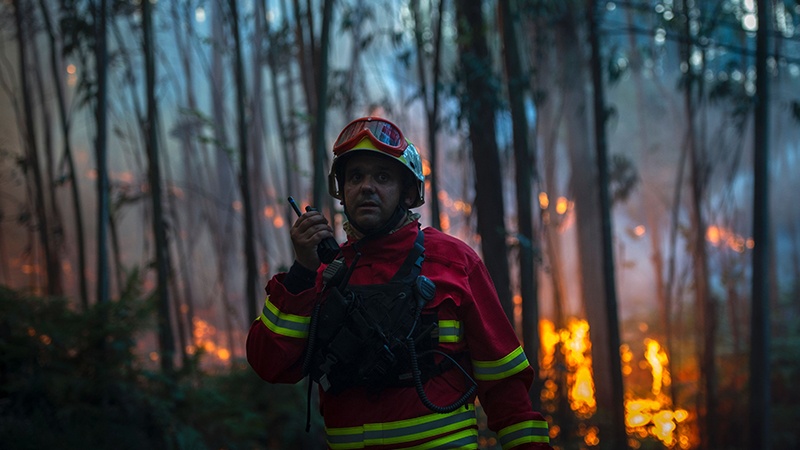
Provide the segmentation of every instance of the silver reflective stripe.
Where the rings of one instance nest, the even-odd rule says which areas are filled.
[[[432,414],[420,417],[393,422],[365,424],[361,426],[344,428],[326,428],[328,445],[333,449],[352,449],[375,445],[386,445],[401,444],[432,437],[443,436],[435,440],[443,445],[448,443],[452,438],[459,440],[468,438],[472,433],[464,428],[477,428],[477,422],[474,410],[474,405],[469,404],[449,414]]]
[[[483,361],[473,360],[473,369],[475,377],[479,380],[488,381],[503,379],[513,375],[523,370],[530,365],[521,347],[516,349],[501,359],[493,361]]]
[[[439,343],[456,343],[461,341],[463,333],[461,326],[461,322],[456,320],[441,320],[438,322],[439,328]]]
[[[310,317],[284,313],[279,310],[275,305],[271,303],[268,295],[260,319],[268,329],[278,334],[291,337],[302,338],[307,338],[310,322]]]
[[[502,448],[511,448],[526,443],[549,443],[549,438],[548,425],[546,421],[531,420],[512,425],[503,429],[498,432],[498,437]]]

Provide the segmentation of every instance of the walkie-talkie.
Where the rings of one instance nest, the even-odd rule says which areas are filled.
[[[339,245],[334,237],[329,237],[322,240],[317,247],[317,254],[320,260],[321,261],[326,264],[330,264],[338,255],[340,251]],[[291,196],[287,199],[299,218],[302,214],[295,200]],[[307,206],[305,211],[316,211],[314,207]]]

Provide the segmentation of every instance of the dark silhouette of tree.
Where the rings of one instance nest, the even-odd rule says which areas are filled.
[[[426,203],[430,205],[431,213],[431,226],[441,230],[440,216],[441,210],[438,196],[439,188],[438,150],[437,135],[440,128],[439,110],[441,83],[441,66],[442,24],[445,11],[445,0],[438,0],[438,8],[434,17],[432,1],[429,5],[430,29],[433,41],[433,53],[429,57],[433,60],[428,63],[428,53],[425,49],[428,43],[424,38],[424,31],[427,29],[420,6],[419,0],[411,0],[410,7],[414,20],[414,33],[416,49],[420,94],[426,114],[427,136],[427,149],[429,158],[431,195],[427,198]],[[430,72],[430,83],[428,73]]]
[[[517,0],[501,0],[499,4],[503,39],[507,90],[512,122],[516,192],[517,226],[520,295],[522,302],[522,340],[528,356],[534,364],[538,364],[540,343],[539,334],[539,315],[538,284],[539,268],[533,253],[540,248],[539,235],[534,226],[532,185],[536,182],[537,173],[536,150],[531,148],[528,137],[529,131],[525,102],[529,84],[526,73],[520,61],[520,50],[518,46],[518,23]],[[539,409],[541,385],[536,381],[531,391],[531,398],[535,409]]]
[[[234,71],[236,91],[237,123],[239,150],[239,179],[244,215],[244,225],[243,248],[245,255],[245,264],[246,276],[244,293],[248,321],[257,316],[257,304],[256,287],[258,279],[255,252],[255,239],[253,209],[251,197],[250,170],[250,150],[248,145],[247,120],[245,109],[246,88],[242,58],[242,49],[239,25],[239,14],[236,0],[229,0],[229,8],[232,32],[234,39]]]
[[[769,182],[770,130],[770,72],[768,68],[769,46],[773,20],[771,0],[758,0],[757,6],[758,27],[756,41],[756,86],[754,112],[754,175],[753,208],[753,238],[755,245],[752,256],[752,291],[751,334],[749,377],[750,423],[750,448],[758,448],[768,450],[772,447],[770,435],[771,423],[770,416],[771,393],[770,346],[771,337],[770,310],[770,284],[768,279],[770,271],[770,217]]]
[[[324,0],[323,8],[319,49],[315,52],[316,93],[315,97],[317,101],[312,117],[314,117],[312,139],[314,173],[313,184],[313,202],[320,208],[325,203],[324,199],[328,198],[327,191],[327,153],[325,139],[325,131],[327,119],[328,95],[328,75],[329,69],[328,58],[330,42],[330,30],[334,4],[334,0]],[[328,211],[334,211],[331,207]]]
[[[598,239],[598,230],[602,230],[601,209],[597,196],[598,180],[596,156],[591,143],[591,133],[584,132],[591,127],[590,113],[591,109],[589,92],[585,88],[591,84],[590,68],[586,56],[590,51],[587,47],[588,42],[583,38],[588,26],[586,19],[586,3],[582,1],[568,1],[561,6],[555,25],[555,56],[558,68],[556,85],[560,98],[563,116],[565,137],[563,143],[567,151],[570,172],[568,186],[570,197],[574,199],[575,229],[576,236],[579,289],[582,308],[589,324],[592,341],[604,344],[593,346],[591,350],[597,411],[612,411],[618,401],[613,395],[611,361],[619,356],[619,349],[610,350],[610,333],[604,291],[602,239]]]
[[[160,155],[158,143],[158,105],[155,95],[156,75],[153,33],[153,10],[150,2],[145,0],[142,4],[143,49],[145,64],[145,83],[147,107],[147,120],[146,147],[148,163],[148,179],[152,204],[152,229],[155,240],[155,263],[157,275],[156,293],[158,304],[158,340],[161,353],[160,362],[162,371],[168,376],[173,375],[174,365],[175,345],[173,332],[169,291],[170,264],[169,259],[169,245],[167,237],[167,224],[164,217],[162,202]]]
[[[52,295],[60,295],[60,266],[50,234],[50,227],[46,202],[46,188],[42,174],[39,152],[36,137],[37,130],[35,125],[32,98],[33,94],[29,82],[29,54],[28,45],[31,41],[30,36],[32,32],[29,24],[30,12],[24,9],[21,0],[15,0],[13,4],[15,25],[17,29],[19,76],[23,104],[24,126],[22,133],[25,147],[24,170],[32,180],[31,191],[35,221],[35,227],[38,234],[44,260],[45,282],[45,292]]]
[[[109,281],[108,258],[108,230],[110,213],[107,147],[107,81],[108,77],[107,26],[107,18],[108,10],[106,0],[93,0],[93,8],[95,32],[94,48],[96,69],[96,86],[95,121],[96,125],[95,154],[97,169],[97,284],[97,302],[101,303],[109,301]]]
[[[62,77],[59,71],[59,48],[56,42],[55,31],[49,7],[44,0],[39,0],[39,5],[48,39],[50,54],[49,60],[53,84],[55,88],[58,111],[59,122],[61,126],[63,139],[63,159],[67,167],[68,174],[65,181],[69,182],[75,225],[75,235],[77,239],[78,268],[77,275],[81,305],[84,309],[88,309],[89,301],[88,286],[86,278],[87,271],[85,233],[83,222],[83,211],[71,141],[71,129],[70,118],[67,109]]]
[[[681,47],[681,60],[688,66],[683,82],[684,111],[687,123],[687,142],[689,162],[690,201],[689,210],[691,226],[690,244],[693,272],[694,290],[698,319],[696,323],[699,342],[699,362],[701,379],[698,402],[698,409],[701,425],[704,431],[701,435],[701,449],[717,449],[716,425],[716,355],[715,342],[717,323],[714,299],[711,297],[708,282],[708,260],[705,237],[707,225],[702,206],[708,182],[708,162],[704,145],[699,138],[697,127],[699,105],[703,94],[702,76],[699,70],[693,66],[690,59],[695,47],[696,36],[691,26],[692,3],[685,0],[681,4],[681,14],[683,18],[683,41]]]
[[[493,74],[482,9],[483,1],[456,2],[456,12],[460,60],[459,75],[463,84],[460,102],[462,113],[468,124],[475,178],[475,204],[477,211],[477,229],[481,239],[482,255],[499,296],[500,301],[510,321],[514,320],[506,242],[505,213],[498,147],[496,139],[495,118],[499,97],[497,77]]]
[[[591,52],[590,64],[592,79],[594,131],[595,137],[598,191],[601,227],[604,298],[607,326],[607,342],[595,342],[599,346],[607,345],[608,365],[610,372],[612,395],[612,413],[608,435],[611,441],[610,448],[628,448],[625,424],[624,394],[620,354],[620,336],[614,263],[613,240],[611,213],[612,206],[609,191],[609,173],[607,152],[606,121],[608,112],[606,107],[600,45],[599,23],[602,17],[602,5],[596,0],[588,0],[586,6]]]

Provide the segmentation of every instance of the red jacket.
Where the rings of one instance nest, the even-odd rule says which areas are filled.
[[[534,373],[502,308],[486,268],[476,253],[463,242],[432,228],[424,228],[425,257],[421,272],[436,284],[435,298],[426,305],[425,311],[436,310],[439,324],[439,349],[451,355],[466,354],[460,362],[478,383],[477,393],[488,419],[488,427],[496,433],[503,448],[550,449],[547,423],[539,413],[532,410],[528,395]],[[427,443],[426,447],[477,448],[477,427],[473,398],[463,407],[447,414],[434,413],[422,404],[414,387],[392,387],[375,394],[356,386],[336,395],[320,391],[320,402],[329,448],[403,448]],[[266,286],[267,296],[262,314],[251,326],[246,345],[248,362],[263,379],[272,383],[296,383],[302,379],[302,366],[311,314],[320,291],[323,266],[318,269],[316,286],[294,295],[283,286],[284,273],[275,275]],[[387,282],[395,275],[415,240],[419,224],[415,221],[388,235],[363,244],[359,249],[362,254],[350,279],[350,285],[377,284]],[[439,406],[450,405],[470,387],[459,370],[451,369],[425,382],[424,389],[430,401]],[[348,267],[356,254],[351,241],[341,246]]]

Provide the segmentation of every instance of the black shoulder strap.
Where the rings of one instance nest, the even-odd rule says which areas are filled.
[[[390,282],[400,282],[408,285],[412,285],[421,272],[421,268],[424,257],[424,234],[421,228],[418,232],[414,245],[403,263]]]

